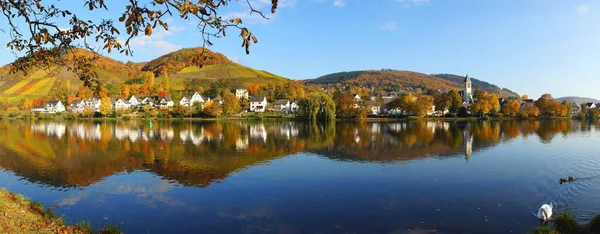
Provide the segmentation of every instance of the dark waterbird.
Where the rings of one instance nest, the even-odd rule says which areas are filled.
[[[561,184],[575,181],[577,178],[573,176],[568,176],[570,177],[562,178],[559,179],[560,183]]]

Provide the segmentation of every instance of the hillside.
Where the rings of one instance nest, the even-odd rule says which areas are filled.
[[[183,81],[191,79],[197,79],[205,86],[212,81],[219,79],[226,81],[231,87],[235,86],[256,84],[260,85],[268,83],[280,83],[288,81],[288,79],[265,71],[253,69],[231,61],[222,54],[198,47],[199,48],[186,48],[162,56],[147,63],[143,66],[142,71],[150,71],[156,74],[159,82],[163,79],[159,77],[161,69],[166,69],[169,74],[170,81],[176,89],[183,89]],[[202,67],[197,65],[202,63]]]
[[[74,92],[83,84],[74,73],[70,71],[65,67],[54,66],[49,69],[43,69],[35,68],[28,71],[27,74],[21,72],[14,74],[9,74],[10,65],[0,66],[0,98],[6,98],[12,103],[19,102],[26,98],[35,99],[50,95],[60,87],[64,87],[68,79],[71,84],[71,88]],[[98,75],[100,81],[106,84],[119,84],[130,78],[130,74],[136,73],[137,67],[130,63],[126,64],[121,62],[104,56],[98,55],[92,64],[94,69]],[[91,57],[95,55],[89,51],[76,49],[74,55],[82,57]],[[73,54],[69,53],[65,55],[66,59],[72,59]]]
[[[557,101],[561,102],[564,100],[566,100],[571,103],[575,103],[579,104],[591,102],[596,103],[600,103],[600,100],[599,100],[592,98],[585,97],[567,96],[569,97],[564,97],[556,98]]]
[[[161,70],[165,69],[169,75],[171,87],[175,89],[184,89],[184,81],[194,79],[206,87],[211,81],[223,80],[232,87],[242,85],[276,83],[285,82],[289,80],[265,71],[253,69],[231,61],[224,55],[200,48],[187,48],[164,55],[148,62],[140,63],[129,62],[125,63],[100,55],[93,61],[93,66],[103,84],[110,84],[118,86],[122,84],[135,84],[141,81],[140,74],[144,71],[150,71],[156,74],[156,83],[160,83],[163,79]],[[54,66],[49,69],[32,69],[26,73],[9,74],[10,65],[0,66],[0,99],[7,98],[10,103],[18,103],[26,98],[34,99],[51,96],[61,87],[65,86],[67,79],[71,84],[71,88],[74,92],[83,84],[76,76],[65,67]],[[94,56],[91,52],[77,49],[74,53],[78,56]],[[201,67],[196,65],[200,63],[205,64]]]
[[[429,75],[417,72],[396,70],[370,70],[368,71],[357,71],[334,73],[319,77],[320,78],[304,81],[308,84],[324,85],[339,84],[346,86],[371,87],[377,87],[391,89],[412,89],[419,88],[423,89],[440,90],[462,89],[463,85],[464,76],[460,76],[448,74]],[[483,81],[472,78],[473,87],[483,89],[489,92],[497,93],[501,92],[505,96],[515,96],[519,95],[510,90],[501,88]]]

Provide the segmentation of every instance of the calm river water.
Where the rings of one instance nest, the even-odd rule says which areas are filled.
[[[325,125],[296,122],[154,122],[151,129],[147,121],[63,122],[2,120],[0,124],[0,186],[12,192],[21,193],[48,206],[57,205],[56,211],[72,224],[87,219],[95,228],[114,223],[127,233],[460,233],[524,233],[539,225],[533,214],[542,203],[552,202],[559,207],[570,207],[581,222],[588,222],[600,209],[600,127],[599,123],[564,120],[530,121],[365,123],[341,123]],[[559,177],[574,176],[582,178],[572,183],[559,185]]]

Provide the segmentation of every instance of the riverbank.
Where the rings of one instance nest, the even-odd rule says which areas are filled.
[[[85,223],[70,225],[66,225],[61,217],[52,212],[51,208],[47,209],[40,203],[32,201],[22,195],[11,193],[4,189],[0,189],[0,233],[64,233],[83,234],[94,233],[89,224]],[[98,233],[104,234],[121,233],[115,227],[106,227]]]
[[[289,115],[284,115],[269,113],[261,113],[259,114],[253,113],[237,116],[207,118],[195,117],[147,117],[131,115],[116,117],[77,117],[70,115],[62,115],[58,114],[48,115],[38,115],[40,116],[29,115],[9,116],[0,114],[0,119],[11,119],[58,120],[175,120],[198,121],[234,120],[256,120],[260,121],[265,120],[303,121],[308,121],[301,116]],[[335,120],[339,122],[351,121],[356,122],[401,122],[421,120],[424,121],[490,121],[513,120],[557,120],[580,119],[576,117],[532,117],[528,118],[503,116],[499,117],[492,117],[488,116],[482,117],[421,117],[411,116],[409,117],[372,117],[360,119],[358,118],[339,118]]]

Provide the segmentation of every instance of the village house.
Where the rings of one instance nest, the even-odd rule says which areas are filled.
[[[236,89],[236,97],[239,99],[247,99],[249,98],[249,94],[247,89],[243,87],[240,87]]]
[[[294,114],[298,112],[299,108],[298,102],[297,101],[293,101],[292,103],[291,101],[290,108],[290,112]]]
[[[130,102],[124,99],[123,99],[120,98],[113,102],[113,108],[116,110],[126,110],[131,108],[131,106]]]
[[[44,113],[46,109],[45,106],[34,106],[31,110],[30,109],[31,113]]]
[[[60,100],[53,100],[48,102],[45,106],[36,106],[30,110],[33,113],[39,113],[54,114],[66,111],[65,107]]]
[[[99,108],[101,104],[101,99],[97,98],[91,98],[86,101],[86,106],[90,108],[96,112],[99,112]]]
[[[265,112],[267,106],[267,102],[266,97],[262,96],[253,96],[249,98],[250,104],[250,112]]]
[[[579,114],[581,110],[580,106],[579,106],[575,103],[571,103],[572,109],[572,116],[576,116],[579,115]]]
[[[169,96],[165,96],[167,97],[161,97],[159,100],[158,105],[159,103],[159,108],[164,109],[172,108],[174,105],[174,103],[171,97]]]
[[[82,112],[86,106],[86,104],[84,100],[75,100],[70,104],[69,108],[71,112]]]
[[[592,102],[589,102],[585,104],[588,109],[593,109],[599,106],[597,105],[596,104]]]
[[[207,100],[205,101],[201,94],[200,94],[197,92],[195,92],[191,97],[189,96],[185,96],[179,101],[179,105],[187,107],[191,107],[194,106],[194,103],[201,103],[202,107]]]
[[[223,104],[223,100],[220,98],[214,98],[216,99],[212,99],[213,104],[214,103],[219,103],[217,104],[221,105]],[[210,102],[210,99],[209,100]]]
[[[366,104],[367,108],[368,106],[369,111],[369,115],[379,115],[382,113],[381,110],[382,109],[380,103],[374,100],[373,100],[366,102]]]
[[[132,108],[133,107],[138,107],[141,102],[141,98],[140,100],[136,95],[132,95],[130,99],[128,100]]]
[[[147,105],[151,107],[154,107],[155,105],[155,100],[151,97],[146,97],[140,101],[141,105]]]
[[[279,112],[287,114],[291,112],[291,103],[287,100],[277,100],[273,103],[272,108],[272,110],[275,112]]]

